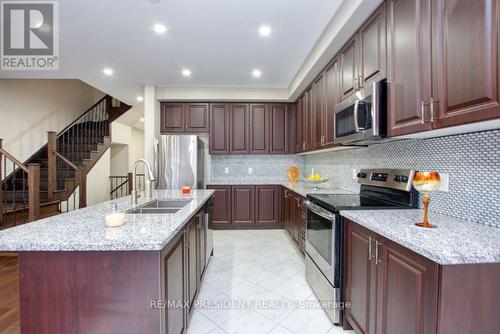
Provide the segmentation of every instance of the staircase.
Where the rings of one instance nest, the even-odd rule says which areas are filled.
[[[110,143],[110,124],[131,107],[107,95],[59,133],[48,132],[47,143],[24,163],[20,162],[2,148],[2,142],[0,138],[0,174],[2,181],[0,189],[0,229],[6,228],[86,206],[86,176],[95,164],[108,148]]]

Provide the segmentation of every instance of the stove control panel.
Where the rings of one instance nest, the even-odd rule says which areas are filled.
[[[410,191],[412,187],[413,175],[414,177],[415,170],[395,169],[362,169],[357,175],[359,184],[389,188]]]

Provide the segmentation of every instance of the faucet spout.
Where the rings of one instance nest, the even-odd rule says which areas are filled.
[[[136,171],[138,164],[142,163],[146,166],[146,170],[145,177],[146,175],[145,189],[146,197],[150,198],[153,196],[154,184],[153,184],[156,179],[152,170],[151,166],[146,159],[138,159],[133,165],[132,188],[131,197],[133,206],[137,206],[137,199],[139,196],[138,192],[136,188],[136,177],[137,173]]]

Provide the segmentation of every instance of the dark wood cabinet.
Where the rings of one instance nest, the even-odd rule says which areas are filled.
[[[499,67],[500,29],[500,2],[496,0],[478,0],[472,1],[460,0],[433,0],[432,5],[432,83],[433,87],[432,100],[428,102],[431,109],[430,121],[434,121],[433,128],[439,128],[486,120],[500,117],[500,71]]]
[[[304,133],[303,128],[304,130],[303,122],[304,108],[305,96],[301,96],[296,102],[296,116],[295,123],[296,121],[295,131],[296,132],[295,139],[295,152],[298,153],[304,151]]]
[[[185,132],[185,120],[184,105],[179,103],[161,103],[161,112],[160,116],[161,122],[161,133],[180,133]]]
[[[338,65],[337,59],[334,59],[331,64],[327,68],[325,74],[325,105],[323,121],[324,146],[334,146],[334,109],[339,100]]]
[[[199,287],[204,274],[206,263],[206,257],[205,246],[206,248],[205,239],[204,216],[205,211],[196,214],[198,233],[198,271],[197,275]]]
[[[303,150],[305,151],[313,149],[315,145],[316,127],[316,122],[314,106],[315,104],[314,102],[313,87],[310,87],[305,93],[304,98],[304,102],[302,116]]]
[[[315,131],[314,141],[312,145],[315,148],[319,148],[324,145],[325,140],[325,136],[323,124],[325,123],[325,111],[326,107],[325,94],[325,84],[324,75],[320,75],[313,85],[312,92],[313,93],[312,100],[313,98],[312,104],[315,123],[313,126]]]
[[[162,102],[160,115],[161,133],[201,133],[209,131],[209,112],[207,103],[174,103]]]
[[[388,109],[388,136],[394,136],[430,130],[431,126],[429,119],[429,107],[428,102],[431,96],[431,53],[430,28],[431,24],[430,7],[430,0],[395,0],[388,2],[388,25],[389,29],[387,45],[388,59]]]
[[[227,226],[231,224],[231,186],[227,186],[209,185],[207,189],[214,189],[214,204],[212,212],[212,223],[214,226],[214,228]]]
[[[290,153],[290,147],[289,149],[290,139],[290,112],[288,104],[272,104],[269,106],[270,110],[270,127],[269,125],[270,133],[270,154],[285,154]]]
[[[231,192],[232,224],[235,225],[254,225],[254,193],[255,189],[254,186],[231,186]]]
[[[339,54],[340,66],[340,95],[341,99],[345,99],[351,95],[359,88],[358,75],[358,57],[357,53],[358,45],[358,37],[359,36],[355,35],[348,41]]]
[[[384,3],[368,20],[361,28],[359,32],[359,73],[358,78],[359,86],[363,87],[368,83],[386,78],[387,47],[386,46],[386,3]]]
[[[185,111],[185,123],[186,121],[185,129],[187,133],[200,133],[209,132],[209,105],[206,103],[189,103],[184,105]]]
[[[164,282],[164,293],[166,301],[180,302],[182,303],[188,299],[185,296],[185,244],[184,237],[182,234],[174,243],[172,247],[163,258],[163,269],[162,267]],[[180,307],[165,307],[163,311],[166,325],[166,334],[180,334],[184,333],[186,328],[185,323],[185,309]]]
[[[250,131],[250,153],[257,154],[268,154],[270,150],[269,137],[270,139],[269,130],[269,105],[265,104],[250,104],[250,123],[249,127]]]
[[[230,154],[246,154],[250,153],[250,139],[249,132],[250,134],[249,119],[249,104],[229,104],[230,112]]]
[[[210,104],[210,135],[209,148],[210,154],[229,154],[230,150],[230,112],[228,104]]]
[[[346,260],[345,283],[345,291],[346,301],[350,302],[351,307],[346,311],[346,319],[357,333],[382,333],[386,334],[409,333],[421,334],[434,332],[437,324],[437,291],[438,267],[436,263],[376,234],[348,220],[346,228],[345,256]]]
[[[186,243],[187,251],[186,263],[187,273],[186,275],[187,279],[187,299],[189,303],[188,311],[190,315],[194,309],[194,302],[198,288],[198,255],[199,251],[198,246],[198,222],[195,216],[191,221],[187,227],[186,231],[187,245]]]
[[[255,187],[255,223],[259,225],[279,225],[280,223],[279,215],[280,199],[279,192],[280,194],[280,186],[266,185],[259,185]]]
[[[287,189],[283,189],[283,227],[288,233],[291,239],[299,251],[304,255],[305,253],[305,238],[306,220],[303,202],[305,198]]]

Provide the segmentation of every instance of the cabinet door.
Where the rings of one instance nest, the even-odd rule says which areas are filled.
[[[296,128],[295,126],[296,133],[295,138],[296,136],[296,145],[295,152],[302,152],[304,149],[303,125],[303,121],[304,99],[304,95],[297,100],[296,105]]]
[[[231,224],[231,186],[217,186],[209,185],[207,189],[214,189],[214,205],[212,209],[212,223],[216,229],[218,227],[223,227]]]
[[[304,147],[303,145],[304,150],[309,150],[314,148],[315,138],[315,130],[316,124],[315,119],[314,104],[312,88],[309,88],[305,94],[305,98],[304,105],[302,122],[303,128],[303,137]]]
[[[389,87],[388,136],[394,136],[424,131],[431,129],[431,123],[429,119],[429,108],[427,104],[431,94],[431,84],[430,63],[431,59],[430,20],[430,0],[394,0],[388,2],[389,7],[388,16],[388,79]]]
[[[401,246],[387,240],[382,240],[382,244],[378,246],[379,262],[377,266],[378,283],[377,294],[377,334],[389,334],[412,333],[416,334],[433,333],[437,325],[437,264]]]
[[[359,45],[360,53],[359,76],[359,84],[362,87],[371,82],[383,79],[386,77],[386,63],[387,59],[386,42],[386,3],[384,3],[368,20],[359,31]]]
[[[209,149],[211,154],[229,154],[229,146],[230,140],[229,131],[229,122],[230,118],[229,111],[229,104],[210,104],[210,136]]]
[[[285,154],[289,153],[289,148],[290,118],[288,105],[284,104],[270,104],[270,135],[271,141],[270,154]]]
[[[283,195],[282,200],[282,222],[284,230],[286,230],[289,234],[290,232],[289,225],[290,209],[291,209],[289,197],[291,196],[290,191],[284,188],[282,190]]]
[[[324,134],[325,138],[324,141],[325,145],[333,146],[334,142],[334,109],[339,100],[338,68],[338,63],[336,58],[327,69],[326,72],[326,78],[325,100],[326,104],[324,112]]]
[[[358,38],[356,34],[344,47],[339,53],[340,65],[340,87],[341,99],[347,98],[349,96],[357,89],[359,85],[358,80],[358,54],[357,56],[358,48]]]
[[[161,133],[180,133],[185,132],[185,122],[184,105],[176,103],[161,103],[161,116],[160,114],[161,122]]]
[[[345,260],[346,261],[345,286],[345,300],[351,304],[351,307],[346,309],[346,317],[357,333],[375,333],[376,299],[376,267],[371,255],[371,247],[373,238],[373,234],[367,230],[352,222],[348,221],[346,225]]]
[[[178,302],[183,303],[185,299],[185,290],[184,261],[185,255],[184,238],[181,236],[163,259],[164,283],[165,299],[167,302],[178,303]],[[166,334],[180,334],[185,332],[185,310],[181,307],[165,307],[164,311]]]
[[[250,153],[249,136],[249,104],[230,104],[230,139],[230,154],[246,154]]]
[[[198,228],[198,282],[198,286],[200,287],[202,277],[204,273],[206,260],[205,230],[204,225],[204,210],[203,210],[197,214]]]
[[[499,27],[500,13],[500,3],[496,0],[434,0],[433,5],[433,79],[434,115],[435,121],[434,126],[439,128],[496,118],[500,117],[500,82],[499,55],[500,33]]]
[[[187,263],[187,292],[189,303],[189,314],[191,314],[194,309],[193,307],[198,287],[198,247],[198,221],[196,217],[189,223],[187,233],[188,240]]]
[[[292,237],[296,244],[299,245],[300,231],[301,218],[301,214],[300,209],[301,211],[301,198],[300,196],[295,194],[294,196],[294,200],[292,212],[293,212],[292,219]]]
[[[255,186],[255,220],[256,224],[279,225],[279,209],[280,205],[279,196],[279,186]]]
[[[250,152],[256,154],[269,154],[269,106],[266,104],[250,104]]]
[[[250,225],[254,223],[254,186],[232,186],[232,197],[231,195],[232,203],[232,224],[238,225]]]
[[[191,133],[200,133],[209,131],[209,108],[208,104],[204,103],[191,103],[185,105],[185,114],[186,128],[186,132]]]
[[[315,130],[315,134],[313,146],[314,148],[318,148],[324,145],[325,140],[323,123],[325,123],[324,115],[325,105],[325,84],[324,75],[320,75],[318,79],[314,82],[313,87],[313,111],[315,122],[313,126]]]

